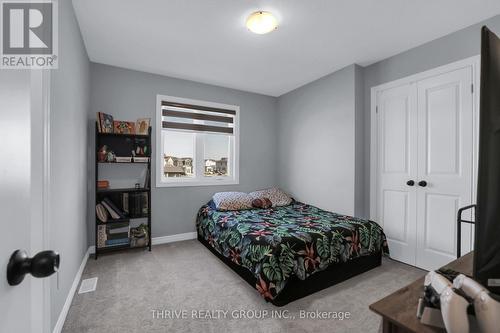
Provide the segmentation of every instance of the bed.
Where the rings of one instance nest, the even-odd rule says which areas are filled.
[[[198,240],[259,292],[264,299],[277,306],[282,306],[292,301],[333,285],[381,265],[381,256],[388,253],[387,242],[381,227],[375,222],[329,212],[310,205],[295,201],[287,206],[264,209],[254,209],[231,211],[217,211],[211,201],[199,209],[196,221]]]

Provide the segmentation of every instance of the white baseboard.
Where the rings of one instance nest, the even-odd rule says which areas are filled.
[[[64,325],[65,320],[68,313],[75,293],[78,287],[80,281],[91,250],[90,246],[83,258],[80,266],[77,272],[71,287],[68,293],[66,300],[60,313],[57,321],[55,327],[54,325],[53,333],[60,333]]]
[[[156,237],[152,238],[152,245],[156,245],[169,243],[188,240],[195,239],[197,238],[197,233],[195,232],[187,232],[189,233],[185,233],[172,235],[160,237]]]
[[[177,234],[173,235],[158,237],[153,237],[152,240],[152,245],[157,245],[175,242],[189,240],[198,238],[197,237],[197,232],[189,232],[187,233]],[[95,246],[91,246],[89,249],[90,253],[91,254],[95,253]]]

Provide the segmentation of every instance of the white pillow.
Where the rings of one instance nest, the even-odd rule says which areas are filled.
[[[252,192],[248,195],[250,195],[252,199],[257,199],[268,198],[272,203],[273,207],[282,206],[286,206],[291,204],[293,200],[289,195],[280,189],[276,187],[271,188]]]
[[[214,194],[212,199],[215,205],[217,210],[222,211],[243,210],[252,208],[252,198],[249,194],[242,192],[219,192]]]

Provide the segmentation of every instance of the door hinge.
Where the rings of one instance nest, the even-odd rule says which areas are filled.
[[[474,84],[471,84],[471,92],[473,95],[474,91]]]
[[[378,113],[378,106],[376,106],[376,113]]]

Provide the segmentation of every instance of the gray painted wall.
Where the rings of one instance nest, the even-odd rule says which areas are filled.
[[[91,63],[91,113],[89,127],[94,126],[96,112],[105,112],[113,115],[116,120],[135,120],[142,117],[149,117],[154,121],[156,109],[156,95],[159,94],[210,101],[240,106],[240,185],[198,187],[152,188],[152,237],[164,236],[195,231],[195,217],[198,209],[205,203],[209,201],[213,193],[220,191],[250,191],[276,185],[277,175],[276,99],[272,97],[162,76],[99,64]],[[112,172],[107,165],[102,165],[101,170],[105,178],[116,182],[123,177],[131,184],[143,177],[139,168],[135,166],[113,166]],[[94,186],[92,180],[90,190],[89,215],[88,224],[89,244],[94,244]],[[94,154],[88,162],[93,173],[88,176],[93,179]],[[95,144],[93,135],[89,140],[92,150]],[[153,181],[156,162],[153,156]],[[153,150],[157,149],[153,142]]]
[[[364,183],[365,203],[364,214],[366,217],[369,213],[370,171],[370,104],[370,92],[372,87],[434,68],[473,56],[480,54],[480,30],[481,26],[486,25],[492,30],[500,35],[500,15],[477,24],[458,31],[410,50],[384,60],[364,68],[364,107],[365,111],[364,150],[365,159],[364,168]]]
[[[365,184],[364,169],[365,162],[364,135],[365,118],[364,115],[364,72],[362,67],[355,65],[355,81],[354,85],[355,93],[354,95],[355,113],[355,178],[354,182],[355,194],[354,198],[355,202],[355,208],[354,215],[360,217],[365,217],[364,209],[365,207],[365,201],[364,188]]]
[[[279,183],[281,187],[290,193],[298,200],[313,204],[321,208],[341,213],[353,215],[355,211],[355,97],[356,93],[355,79],[359,71],[358,66],[352,65],[341,70],[326,76],[279,97],[278,102],[278,157]]]
[[[83,258],[88,248],[86,224],[87,218],[87,139],[87,123],[89,103],[89,61],[73,10],[71,1],[59,1],[59,69],[51,70],[51,113],[50,117],[51,153],[50,216],[50,248],[59,252],[61,256],[61,263],[59,275],[59,289],[56,283],[56,278],[51,278],[51,326],[54,327]]]

